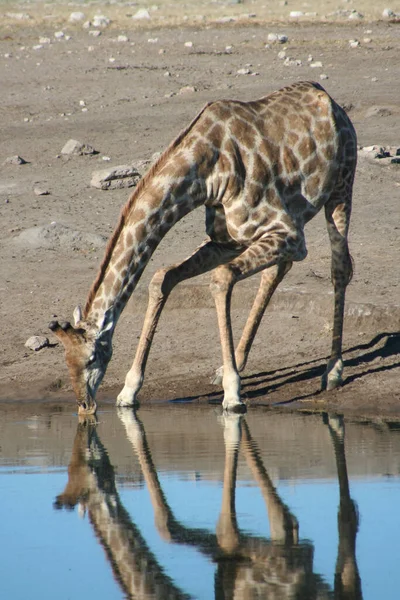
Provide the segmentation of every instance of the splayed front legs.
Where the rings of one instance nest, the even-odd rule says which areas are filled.
[[[117,406],[134,406],[138,403],[137,396],[142,386],[146,365],[152,342],[162,310],[172,289],[180,282],[211,270],[217,266],[226,263],[241,252],[231,246],[218,244],[214,242],[204,242],[191,256],[181,263],[172,266],[166,269],[159,270],[154,276],[149,287],[149,302],[135,358],[132,366],[125,379],[125,385],[117,399]]]

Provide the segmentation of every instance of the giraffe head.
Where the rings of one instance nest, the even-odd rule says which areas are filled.
[[[104,337],[104,331],[101,337],[96,327],[82,319],[81,309],[77,307],[74,312],[75,323],[74,327],[70,322],[52,321],[48,326],[62,343],[64,347],[66,363],[70,374],[72,386],[76,396],[79,414],[95,414],[97,407],[95,400],[96,392],[102,380],[112,353],[112,346]]]

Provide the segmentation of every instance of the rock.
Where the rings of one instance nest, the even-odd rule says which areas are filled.
[[[252,72],[250,68],[246,67],[237,70],[237,74],[240,75],[250,75]]]
[[[309,68],[322,68],[322,66],[323,66],[321,61],[314,61],[316,62],[311,62],[309,66],[311,67]]]
[[[58,31],[54,33],[54,37],[57,39],[62,39],[66,36],[65,35],[63,31]]]
[[[351,48],[355,48],[360,46],[360,42],[357,40],[349,40],[349,44]]]
[[[25,343],[25,347],[28,348],[33,351],[38,351],[45,347],[49,347],[49,340],[47,337],[43,336],[31,336]]]
[[[290,57],[286,57],[283,64],[285,65],[283,66],[300,66],[302,65],[302,61],[299,59],[294,59]]]
[[[133,166],[121,165],[116,167],[115,167],[93,172],[90,184],[93,187],[104,190],[114,189],[118,189],[135,186],[141,177],[141,175],[137,169]]]
[[[6,165],[6,164],[15,165],[20,165],[27,164],[27,161],[26,161],[21,157],[18,155],[14,155],[16,156],[11,156],[7,158],[6,159],[3,164]]]
[[[196,92],[196,88],[193,86],[183,86],[179,91],[179,95],[189,94],[194,93]]]
[[[302,11],[290,11],[289,16],[292,18],[299,18],[305,15],[304,14]]]
[[[329,78],[327,74],[323,73],[321,74],[320,75],[320,80],[327,80]]]
[[[385,8],[382,13],[383,18],[392,18],[396,16],[396,14],[393,10],[389,8]]]
[[[147,9],[141,8],[143,9],[139,9],[132,17],[132,19],[136,19],[138,20],[145,19],[149,19],[151,18],[149,13]]]
[[[33,191],[36,196],[40,196],[49,195],[49,191],[48,190],[36,187],[35,187]]]
[[[69,250],[81,250],[86,251],[105,247],[106,241],[106,237],[83,231],[76,230],[67,225],[53,221],[51,224],[26,229],[12,239],[12,244],[25,248],[39,248],[52,249],[61,248]]]
[[[68,19],[70,23],[76,23],[84,20],[85,18],[85,14],[82,12],[74,12],[70,14],[69,19]]]
[[[13,19],[21,21],[30,20],[32,17],[27,13],[17,13],[7,12],[6,15],[7,18]]]
[[[93,147],[87,144],[82,143],[76,140],[70,139],[64,146],[61,151],[61,154],[68,155],[92,155],[98,153]]]
[[[100,27],[104,28],[111,24],[111,19],[103,15],[97,15],[93,17],[92,25],[95,27]]]
[[[286,43],[288,40],[288,36],[284,35],[285,34],[269,33],[267,37],[267,41],[271,43]]]
[[[364,15],[355,10],[353,10],[348,17],[348,19],[353,20],[360,20],[364,18]]]
[[[125,35],[119,35],[117,39],[118,42],[125,43],[129,41],[129,38]]]

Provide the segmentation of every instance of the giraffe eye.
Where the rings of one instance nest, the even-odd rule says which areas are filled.
[[[93,353],[89,358],[87,362],[87,366],[89,366],[93,364],[95,361],[96,363],[96,357],[97,359],[96,353]]]

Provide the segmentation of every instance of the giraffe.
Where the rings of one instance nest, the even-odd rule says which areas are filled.
[[[136,412],[125,408],[118,408],[118,414],[138,460],[149,493],[158,534],[167,542],[195,548],[216,565],[215,582],[215,599],[265,597],[323,599],[333,595],[313,569],[313,545],[307,541],[299,542],[299,523],[280,497],[269,476],[257,444],[243,415],[225,412],[221,419],[223,430],[225,453],[221,506],[215,534],[206,529],[185,526],[175,516],[165,496],[153,461],[144,426]],[[68,482],[63,492],[57,496],[54,505],[57,509],[74,507],[78,504],[88,516],[98,539],[104,549],[116,580],[126,597],[159,600],[167,598],[182,600],[190,597],[174,583],[165,572],[121,501],[115,481],[115,473],[106,448],[100,440],[95,419],[84,417],[78,424],[68,471]],[[326,419],[335,452],[340,494],[338,517],[338,551],[334,584],[334,597],[340,599],[350,598],[362,600],[361,584],[356,559],[357,512],[350,495],[344,445],[344,424],[338,417],[328,415]],[[240,449],[263,496],[270,524],[270,539],[240,531],[237,521],[235,495],[238,458]]]
[[[143,383],[145,367],[160,314],[172,289],[180,282],[212,270],[210,287],[215,303],[220,336],[223,366],[219,371],[224,392],[223,407],[228,410],[239,411],[245,408],[240,393],[240,373],[245,367],[250,349],[263,314],[274,291],[294,262],[303,260],[307,253],[303,226],[324,207],[332,253],[331,270],[334,293],[334,309],[331,353],[322,382],[322,389],[333,389],[342,384],[342,344],[345,291],[353,273],[347,240],[351,208],[352,190],[357,158],[356,132],[346,113],[319,84],[312,82],[297,82],[256,101],[220,100],[207,104],[169,146],[143,177],[122,209],[118,223],[109,241],[96,278],[91,287],[83,310],[78,306],[74,312],[75,323],[52,321],[49,326],[64,346],[66,360],[80,413],[93,414],[96,410],[96,393],[112,355],[112,339],[119,317],[136,286],[153,252],[164,236],[182,217],[200,206],[205,206],[207,238],[186,260],[155,272],[149,286],[149,301],[141,334],[133,363],[125,378],[125,384],[117,399],[117,406],[135,406]],[[230,313],[231,296],[234,283],[261,272],[261,283],[238,346],[234,349]]]

